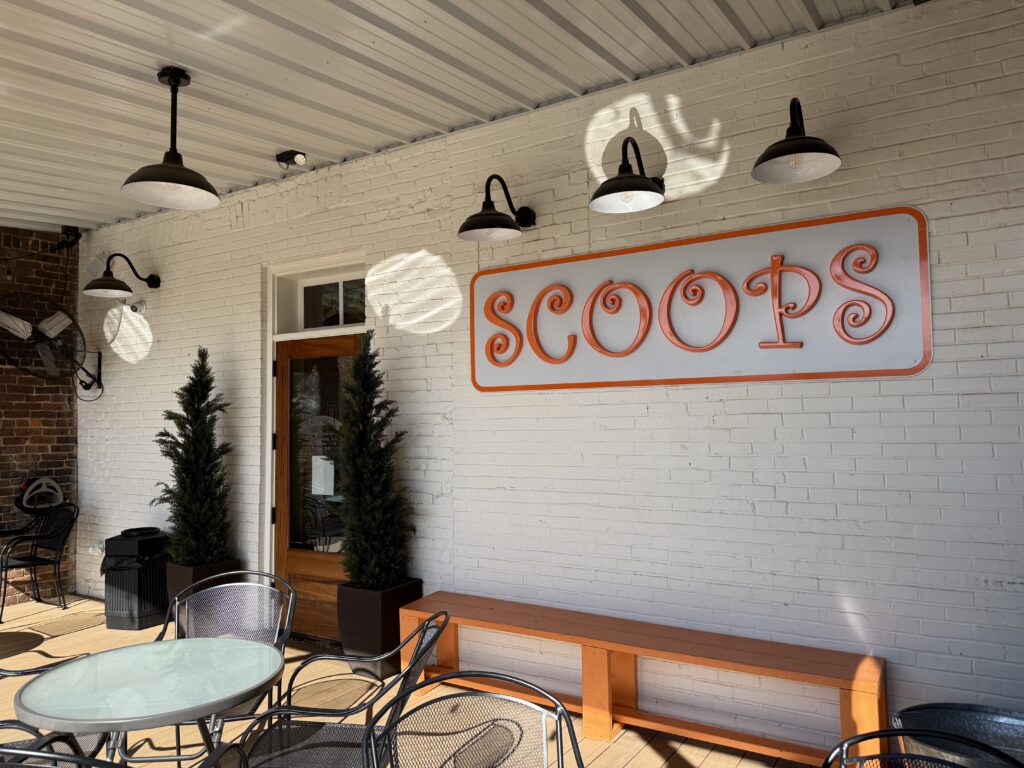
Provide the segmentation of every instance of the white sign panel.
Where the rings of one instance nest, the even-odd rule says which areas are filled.
[[[905,376],[921,372],[931,361],[931,314],[925,218],[918,209],[903,207],[783,224],[621,250],[485,270],[475,275],[471,284],[472,371],[474,386],[483,391],[822,378]]]

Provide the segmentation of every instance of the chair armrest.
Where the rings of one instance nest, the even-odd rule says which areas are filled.
[[[0,720],[0,731],[9,730],[16,730],[24,732],[36,738],[42,737],[42,732],[31,726],[21,721],[12,719]]]
[[[7,558],[16,547],[22,544],[29,543],[36,540],[42,539],[44,537],[37,535],[24,535],[22,536],[17,536],[8,540],[0,551],[0,557]]]
[[[5,538],[9,536],[14,536],[25,533],[33,528],[33,527],[38,525],[40,521],[37,518],[20,527],[14,528],[0,529],[0,538]]]
[[[285,692],[286,699],[290,702],[296,680],[301,672],[313,663],[329,661],[346,663],[350,665],[357,664],[367,664],[386,659],[392,656],[401,649],[397,648],[381,655],[372,657],[367,657],[344,654],[319,654],[306,659],[299,664],[289,677]],[[383,684],[383,680],[377,678],[377,682]]]

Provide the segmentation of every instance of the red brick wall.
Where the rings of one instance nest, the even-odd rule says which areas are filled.
[[[72,501],[76,501],[77,455],[76,397],[72,379],[49,381],[28,375],[0,361],[0,528],[7,528],[26,519],[13,503],[23,475],[49,475],[58,482]],[[11,256],[23,256],[23,250],[35,252],[45,250],[61,240],[60,235],[0,227],[0,294],[16,291],[46,296],[74,316],[77,312],[78,247],[47,256],[24,256],[14,261],[4,261]],[[15,571],[12,582],[13,592],[8,595],[8,604],[29,599],[27,575]],[[64,572],[65,588],[74,588],[74,538],[72,534]],[[45,598],[53,595],[50,573],[45,569],[40,572],[40,585]],[[13,279],[7,280],[7,267],[11,268]],[[65,295],[65,267],[67,271],[67,289]]]

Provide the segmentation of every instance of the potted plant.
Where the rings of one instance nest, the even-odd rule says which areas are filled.
[[[396,452],[405,432],[390,430],[398,410],[394,402],[384,397],[382,373],[378,370],[379,352],[372,348],[373,332],[366,332],[360,350],[353,360],[351,376],[343,386],[339,412],[339,490],[342,498],[340,508],[344,531],[342,549],[348,581],[338,586],[338,615],[340,636],[346,653],[373,655],[395,648],[399,640],[399,607],[422,597],[422,581],[408,575],[408,545],[414,530],[411,520],[411,506],[395,475]],[[392,674],[397,671],[398,659],[380,668],[382,674]]]
[[[163,416],[174,428],[161,430],[155,440],[162,455],[171,461],[172,482],[156,484],[162,490],[150,505],[163,504],[168,505],[171,528],[168,548],[167,587],[170,598],[200,579],[240,568],[240,560],[230,558],[229,543],[230,524],[228,500],[229,490],[225,460],[233,447],[227,442],[217,442],[218,417],[230,407],[220,393],[214,393],[215,382],[207,348],[199,347],[188,381],[175,394],[181,412],[165,411]]]

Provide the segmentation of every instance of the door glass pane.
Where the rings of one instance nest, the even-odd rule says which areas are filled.
[[[290,547],[317,551],[336,552],[340,550],[342,526],[339,514],[339,483],[340,457],[338,411],[343,383],[350,378],[353,358],[349,355],[290,361],[290,464]]]

